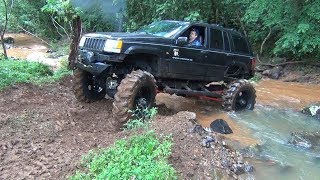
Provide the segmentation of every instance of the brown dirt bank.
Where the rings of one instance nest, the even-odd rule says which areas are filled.
[[[129,136],[130,132],[112,132],[107,121],[111,119],[111,113],[112,101],[105,99],[99,102],[88,104],[84,104],[77,102],[70,88],[71,78],[66,78],[65,80],[55,84],[39,86],[28,84],[17,85],[6,89],[0,93],[0,179],[65,179],[74,173],[79,168],[81,157],[91,149],[99,147],[107,147],[113,144],[115,140]],[[174,141],[173,152],[170,161],[177,170],[179,177],[184,178],[212,178],[212,151],[200,146],[201,136],[187,132],[193,125],[189,120],[189,112],[180,112],[169,116],[158,114],[151,127],[161,134],[172,134]]]

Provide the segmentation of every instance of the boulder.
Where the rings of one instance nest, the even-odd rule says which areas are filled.
[[[218,119],[214,121],[210,124],[210,129],[214,132],[220,133],[223,134],[230,134],[234,132],[232,130],[226,121],[222,119]]]
[[[318,119],[320,119],[320,103],[315,103],[317,104],[313,104],[306,107],[302,109],[301,113],[302,111],[302,113]]]
[[[283,68],[281,66],[278,66],[274,67],[274,68],[263,71],[262,75],[266,76],[272,79],[279,79],[280,77],[283,73]]]
[[[318,132],[293,132],[292,134],[291,132],[291,137],[289,141],[289,143],[298,147],[304,148],[306,149],[310,149],[314,150],[318,152],[320,149],[320,133]]]

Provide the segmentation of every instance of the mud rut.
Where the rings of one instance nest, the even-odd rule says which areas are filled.
[[[111,118],[112,101],[107,99],[92,104],[79,103],[75,98],[71,90],[71,78],[69,77],[57,84],[50,85],[36,86],[29,84],[16,85],[7,89],[0,93],[0,179],[64,179],[75,173],[75,170],[81,168],[80,163],[82,155],[86,154],[89,150],[99,147],[107,147],[113,144],[115,140],[129,136],[131,132],[112,132],[105,121]],[[209,150],[200,146],[201,137],[191,134],[188,129],[192,128],[193,124],[187,120],[194,115],[187,112],[171,113],[167,114],[168,110],[162,108],[163,115],[158,115],[152,124],[152,128],[157,132],[165,134],[172,134],[174,141],[173,152],[170,161],[176,169],[181,178],[199,177],[205,177],[210,175],[213,167],[208,164],[211,154]]]

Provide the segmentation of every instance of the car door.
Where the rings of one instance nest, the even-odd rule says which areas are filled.
[[[205,62],[207,66],[206,76],[210,77],[211,80],[216,80],[218,81],[223,80],[224,74],[227,68],[227,66],[233,58],[231,53],[230,44],[229,38],[227,33],[219,28],[211,27],[209,30],[209,46],[206,60]]]
[[[169,64],[169,73],[175,76],[175,78],[184,79],[194,79],[192,80],[202,79],[206,74],[206,65],[204,64],[205,54],[203,53],[206,49],[206,47],[205,46],[197,47],[188,46],[188,45],[183,46],[179,46],[175,45],[177,46],[172,46],[169,53],[171,58]]]
[[[241,34],[235,33],[230,33],[230,39],[232,50],[233,51],[232,56],[232,61],[233,62],[229,63],[229,66],[233,65],[237,65],[237,66],[242,68],[244,72],[243,73],[245,74],[250,72],[247,71],[251,70],[247,68],[252,66],[251,61],[252,57],[250,54],[249,45],[245,38],[240,35]]]

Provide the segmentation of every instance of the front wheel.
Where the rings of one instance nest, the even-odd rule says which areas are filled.
[[[140,70],[136,70],[138,71],[133,71],[124,78],[121,82],[117,89],[117,93],[115,95],[113,105],[113,109],[112,111],[116,121],[121,125],[128,121],[133,115],[129,112],[139,109],[150,109],[154,105],[156,93],[156,82],[152,74],[148,72]]]
[[[104,87],[100,87],[99,83],[91,73],[81,70],[77,69],[74,73],[74,83],[73,88],[76,99],[79,101],[88,103],[100,100],[104,98],[106,94],[106,90]]]
[[[228,85],[227,90],[224,92],[223,97],[223,103],[222,105],[225,110],[230,111],[252,110],[254,109],[255,101],[256,103],[256,92],[252,84],[247,81],[247,80],[242,79],[234,82]]]

